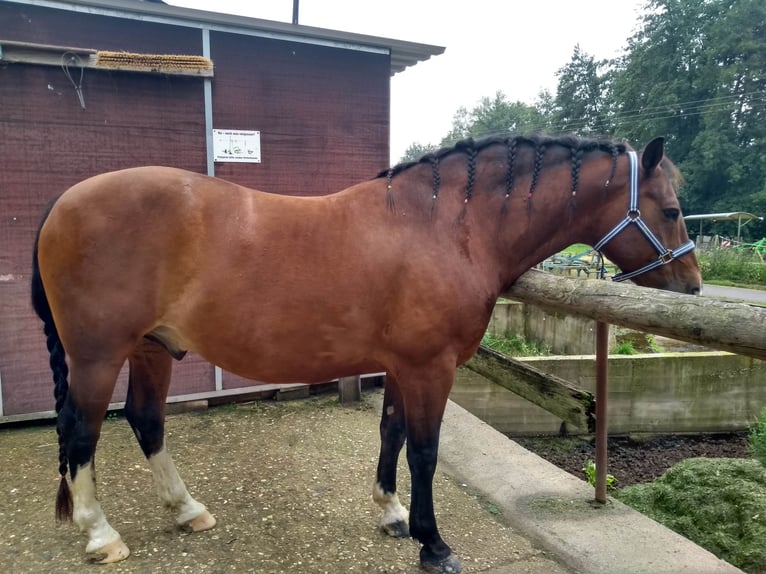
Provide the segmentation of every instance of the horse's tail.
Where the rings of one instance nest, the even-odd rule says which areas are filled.
[[[47,348],[50,356],[49,363],[53,374],[55,406],[55,411],[58,416],[68,393],[68,368],[65,358],[65,352],[60,339],[40,274],[38,255],[38,246],[41,230],[53,206],[52,202],[42,220],[38,229],[34,245],[31,290],[32,305],[36,313],[43,322]],[[57,429],[59,448],[59,472],[61,476],[56,502],[56,518],[60,521],[71,521],[73,514],[73,504],[71,492],[66,477],[69,465],[64,440],[64,429],[60,416],[57,425]]]

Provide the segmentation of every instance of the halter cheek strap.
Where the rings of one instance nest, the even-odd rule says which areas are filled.
[[[619,282],[631,279],[668,263],[694,250],[695,246],[694,242],[690,240],[672,250],[667,249],[642,219],[638,206],[638,158],[635,151],[628,151],[630,171],[630,181],[629,190],[630,196],[628,213],[624,219],[620,222],[594,246],[594,250],[600,252],[603,247],[631,224],[635,224],[659,255],[657,259],[634,271],[626,273],[619,273],[613,277],[613,281]]]

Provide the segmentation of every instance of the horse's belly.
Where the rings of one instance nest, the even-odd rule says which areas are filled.
[[[237,342],[221,345],[222,340],[202,342],[191,349],[210,362],[236,375],[268,383],[322,383],[339,377],[383,371],[384,367],[375,358],[376,352],[372,349],[365,349],[363,345],[337,341],[332,344],[318,345],[313,340],[302,344],[300,337],[287,341],[270,339],[254,345],[243,345]]]

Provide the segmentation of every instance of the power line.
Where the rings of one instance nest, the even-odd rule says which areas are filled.
[[[732,94],[669,104],[648,106],[639,109],[623,110],[615,112],[607,112],[594,120],[586,118],[572,121],[560,121],[552,125],[544,118],[542,123],[530,126],[533,131],[551,131],[555,133],[566,131],[574,132],[586,128],[605,131],[616,124],[623,125],[635,125],[642,121],[661,121],[669,119],[678,119],[694,117],[716,112],[737,111],[733,106],[738,105],[746,99],[747,113],[760,113],[766,110],[766,92],[760,91],[753,91],[740,94]],[[477,137],[494,135],[498,136],[508,132],[508,128],[500,128],[472,134]]]
[[[714,98],[670,106],[646,108],[650,111],[640,110],[634,110],[630,112],[603,113],[594,123],[592,119],[583,119],[575,121],[560,122],[547,128],[556,130],[575,130],[584,128],[589,126],[605,128],[612,124],[636,123],[640,121],[658,121],[668,119],[699,116],[711,112],[734,110],[731,105],[739,103],[741,96],[727,96],[719,98]],[[766,94],[758,92],[752,92],[760,97],[747,103],[747,112],[762,112],[766,106]],[[700,105],[689,105],[698,102],[708,102]],[[538,125],[537,129],[547,127],[544,125]]]

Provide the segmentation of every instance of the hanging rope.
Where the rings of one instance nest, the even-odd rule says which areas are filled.
[[[85,109],[86,107],[82,90],[82,83],[84,72],[84,66],[82,60],[77,54],[70,52],[65,52],[62,56],[61,63],[61,67],[66,77],[70,81],[76,92],[82,109]],[[79,77],[76,82],[72,74],[72,68],[79,68]],[[75,70],[75,77],[77,74]]]

